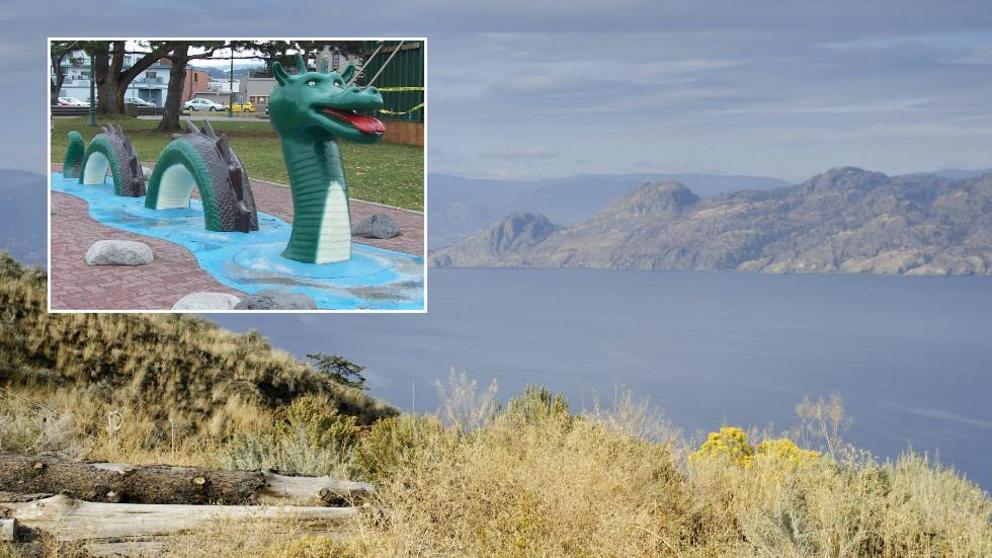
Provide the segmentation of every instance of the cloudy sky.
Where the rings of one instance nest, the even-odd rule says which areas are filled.
[[[4,131],[0,133],[0,166],[45,171],[45,36],[326,36],[411,35],[429,37],[429,169],[474,177],[547,177],[592,172],[690,171],[759,174],[799,180],[832,166],[855,165],[891,173],[992,166],[992,4],[987,1],[927,2],[912,0],[885,2],[720,2],[504,0],[487,7],[461,1],[331,3],[302,0],[284,9],[271,2],[242,1],[238,11],[218,10],[213,16],[202,11],[203,2],[175,0],[157,5],[93,0],[48,3],[48,10],[32,0],[6,0],[0,11],[0,100],[4,109]]]

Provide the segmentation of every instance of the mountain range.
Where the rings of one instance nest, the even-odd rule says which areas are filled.
[[[489,226],[502,217],[515,212],[531,212],[543,214],[556,223],[562,225],[579,222],[586,219],[613,199],[628,193],[646,182],[676,180],[690,188],[701,196],[706,197],[743,189],[769,189],[793,185],[779,178],[695,173],[586,174],[560,178],[533,180],[472,179],[443,174],[432,173],[429,178],[428,202],[429,212],[429,246],[439,248],[456,243]]]
[[[889,274],[959,275],[992,273],[992,173],[960,179],[935,173],[894,176],[848,167],[824,172],[798,185],[764,190],[745,190],[703,198],[676,180],[652,181],[613,201],[586,219],[571,225],[553,224],[553,219],[538,213],[516,213],[452,246],[432,252],[430,259],[433,266],[496,267],[576,267],[655,270],[729,270],[779,272],[865,272]]]

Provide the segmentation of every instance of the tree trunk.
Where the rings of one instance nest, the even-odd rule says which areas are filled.
[[[98,97],[98,112],[103,115],[112,116],[119,114],[118,107],[116,101],[119,79],[124,60],[125,42],[121,41],[116,41],[111,44],[110,51],[102,62],[100,70],[102,75],[97,81]],[[99,59],[104,55],[98,55]]]
[[[131,539],[161,536],[206,526],[208,521],[283,520],[299,520],[314,521],[323,524],[342,524],[358,516],[359,507],[338,508],[274,506],[208,506],[93,503],[79,500],[66,495],[57,495],[43,499],[24,503],[0,503],[0,508],[20,526],[43,531],[62,541]]]
[[[98,52],[93,55],[93,64],[90,70],[90,79],[94,81],[95,88],[97,96],[96,102],[97,111],[100,112],[100,105],[99,100],[102,90],[104,82],[108,79],[109,69],[109,52]]]
[[[171,58],[172,66],[170,70],[170,77],[166,100],[162,119],[157,130],[168,132],[177,132],[181,129],[179,124],[182,108],[182,95],[186,74],[185,70],[189,59],[189,42],[179,41],[174,43]]]
[[[0,490],[17,494],[38,493],[47,494],[70,493],[83,500],[114,503],[123,502],[154,504],[247,504],[340,505],[369,498],[374,489],[369,484],[337,480],[326,477],[294,477],[259,471],[228,471],[189,467],[174,467],[162,465],[138,465],[74,462],[51,455],[32,455],[0,453]]]
[[[129,68],[120,72],[117,82],[117,88],[115,94],[115,103],[118,112],[122,114],[126,113],[125,104],[125,98],[127,89],[137,76],[163,57],[172,49],[174,43],[164,43],[154,48],[150,52],[139,59]]]
[[[68,52],[64,52],[59,54],[51,56],[51,61],[56,80],[51,84],[50,105],[58,105],[58,97],[65,79],[64,71],[62,70],[61,63]]]

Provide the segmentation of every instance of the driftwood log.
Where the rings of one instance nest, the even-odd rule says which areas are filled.
[[[83,501],[66,495],[57,495],[35,501],[15,503],[0,503],[0,508],[6,517],[15,519],[18,526],[43,531],[62,541],[107,540],[134,539],[169,535],[204,526],[208,521],[291,520],[315,522],[325,525],[344,524],[359,514],[360,508],[348,507],[254,506],[232,505],[205,506],[201,505],[140,504],[113,504]]]
[[[28,494],[33,493],[66,494],[82,500],[105,503],[246,505],[257,504],[319,506],[340,506],[366,501],[374,491],[370,484],[338,480],[327,477],[293,477],[265,471],[227,471],[193,467],[179,467],[160,465],[136,465],[82,462],[67,460],[54,455],[32,455],[0,453],[0,493]]]

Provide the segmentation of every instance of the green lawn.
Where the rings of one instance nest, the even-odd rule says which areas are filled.
[[[362,145],[340,142],[351,197],[421,211],[424,205],[424,152],[421,147],[381,143],[370,145]],[[278,137],[266,120],[246,120],[239,121],[211,121],[216,132],[226,134],[234,150],[245,166],[250,177],[285,184],[289,182]],[[171,139],[171,135],[155,131],[158,121],[125,117],[113,120],[125,130],[137,150],[142,161],[154,161],[159,153]],[[86,126],[86,117],[55,118],[51,152],[52,162],[62,163],[67,143],[67,134],[71,129],[80,132],[87,143],[101,129]],[[100,117],[99,124],[103,125],[108,120]]]

